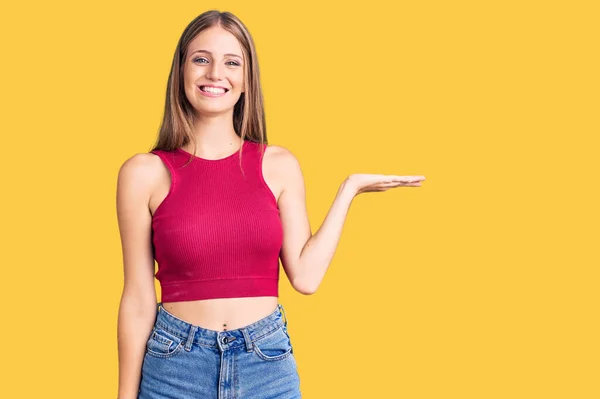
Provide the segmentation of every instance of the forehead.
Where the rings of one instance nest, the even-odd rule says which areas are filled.
[[[198,50],[208,50],[215,56],[219,56],[226,53],[234,53],[242,55],[242,51],[240,43],[234,35],[220,27],[214,26],[199,33],[190,43],[188,47],[188,55]]]

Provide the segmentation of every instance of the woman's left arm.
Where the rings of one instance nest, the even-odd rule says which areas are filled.
[[[305,294],[313,294],[320,284],[335,254],[349,209],[356,192],[347,178],[340,186],[333,202],[320,228],[304,242],[301,240],[293,241],[293,235],[285,244],[282,250],[283,254],[282,263],[285,258],[284,268],[289,268],[294,279],[293,285],[296,290]],[[288,221],[285,232],[296,229],[294,221],[308,217],[307,214],[293,210],[301,207],[297,205],[302,201],[298,195],[291,199],[293,191],[298,193],[298,179],[291,179],[287,187],[291,187],[295,185],[296,189],[292,188],[288,191],[288,195],[282,203],[283,208],[287,208],[288,212],[284,212],[284,216]],[[299,256],[289,263],[290,253],[296,253],[300,252]],[[292,217],[285,217],[291,213]]]
[[[401,186],[419,187],[420,181],[425,180],[424,176],[404,176],[373,174],[354,174],[345,179],[340,185],[332,205],[321,226],[314,235],[312,234],[306,208],[306,200],[304,178],[298,161],[290,151],[280,147],[278,152],[277,167],[284,182],[284,187],[278,201],[278,205],[284,233],[282,249],[280,255],[283,267],[294,289],[301,293],[309,295],[315,292],[320,284],[333,258],[339,242],[343,226],[351,204],[355,196],[363,192],[385,191],[391,188]]]

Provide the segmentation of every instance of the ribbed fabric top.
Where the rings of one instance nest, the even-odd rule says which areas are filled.
[[[192,162],[185,166],[191,154],[180,148],[172,151],[157,150],[151,151],[160,157],[171,173],[171,186],[169,192],[152,217],[152,244],[159,271],[154,275],[161,283],[161,301],[166,302],[219,298],[266,296],[278,296],[279,266],[279,255],[283,240],[282,226],[275,196],[266,184],[262,172],[262,156],[259,143],[244,140],[242,147],[242,174],[238,151],[222,159],[210,160],[194,156]]]

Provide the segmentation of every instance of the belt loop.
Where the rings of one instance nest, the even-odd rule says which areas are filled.
[[[287,327],[287,323],[288,321],[287,317],[285,313],[285,311],[282,304],[278,304],[278,306],[280,310],[281,314],[282,312],[285,320],[283,325]]]
[[[253,343],[250,337],[250,335],[246,328],[242,328],[241,330],[243,335],[246,346],[247,353],[248,352],[252,352],[253,350]]]
[[[189,352],[191,349],[192,344],[194,339],[195,334],[198,329],[198,326],[194,325],[191,325],[185,345],[185,350]]]

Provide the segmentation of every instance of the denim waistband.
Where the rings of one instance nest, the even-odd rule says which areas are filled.
[[[287,326],[287,319],[283,305],[279,304],[270,314],[259,320],[246,326],[241,328],[223,331],[210,330],[187,322],[170,313],[162,306],[162,302],[157,303],[157,315],[155,323],[155,327],[166,331],[176,336],[185,341],[185,346],[187,350],[194,344],[211,347],[232,348],[245,345],[250,350],[252,346],[252,342],[283,326],[285,329]]]

